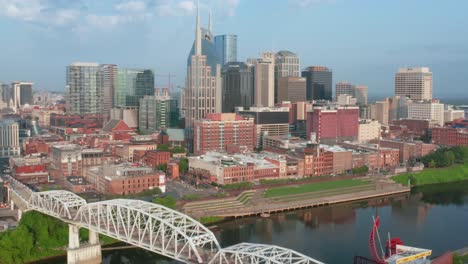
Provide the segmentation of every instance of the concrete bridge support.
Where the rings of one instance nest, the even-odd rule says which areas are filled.
[[[98,233],[91,230],[89,232],[89,240],[87,244],[80,245],[79,234],[79,227],[75,225],[69,224],[69,245],[67,251],[67,264],[98,264],[102,263],[101,246]]]

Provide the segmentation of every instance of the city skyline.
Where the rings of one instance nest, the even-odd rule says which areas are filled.
[[[377,4],[370,1],[327,1],[279,1],[268,6],[252,1],[201,1],[202,25],[207,27],[209,9],[213,10],[213,35],[238,34],[238,59],[243,62],[249,57],[258,57],[261,51],[274,50],[288,50],[297,54],[301,60],[301,69],[314,65],[328,66],[334,73],[333,83],[343,80],[368,86],[370,95],[391,95],[394,87],[393,77],[398,68],[406,66],[428,66],[434,74],[434,97],[449,97],[463,91],[467,77],[462,74],[468,67],[468,53],[463,45],[467,29],[461,10],[468,4],[461,1],[446,3],[432,1],[431,5],[418,6],[419,0],[408,3],[404,1]],[[74,61],[97,61],[101,63],[112,63],[128,67],[142,67],[154,69],[156,74],[175,73],[175,84],[184,86],[185,72],[185,63],[193,38],[195,1],[169,1],[164,5],[151,1],[107,1],[99,4],[88,1],[63,1],[57,2],[36,0],[18,1],[1,1],[0,28],[7,35],[15,30],[22,34],[11,34],[10,41],[0,44],[3,60],[9,62],[0,67],[0,80],[7,83],[17,80],[36,82],[36,88],[59,91],[65,91],[64,67]],[[284,10],[284,15],[295,18],[280,25],[266,14],[259,14],[254,18],[248,15],[260,8],[266,11]],[[322,27],[312,27],[314,38],[301,34],[301,29],[321,23]],[[441,10],[453,14],[442,21],[433,20]],[[159,76],[156,81],[158,86],[167,82],[166,78]],[[261,30],[269,27],[275,28],[280,34],[275,34],[270,30]],[[339,40],[346,37],[354,39],[352,43]],[[420,12],[409,12],[413,8],[419,7]],[[26,56],[16,57],[20,50]],[[345,16],[352,16],[354,20],[350,21]],[[358,6],[365,6],[364,10],[359,10]],[[158,36],[165,36],[162,42]],[[110,42],[114,48],[107,48]],[[85,23],[77,25],[83,19]]]

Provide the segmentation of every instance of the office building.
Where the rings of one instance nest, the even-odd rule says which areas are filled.
[[[154,81],[154,74],[152,70],[146,69],[141,69],[119,68],[117,71],[117,82],[115,86],[114,93],[114,107],[138,107],[140,99],[145,96],[149,96],[154,95],[155,90],[154,89],[155,84]]]
[[[11,91],[9,85],[1,83],[0,84],[0,110],[5,108],[9,108],[10,106],[11,95]]]
[[[200,21],[198,7],[197,8],[195,36],[195,41],[189,56],[188,61],[186,84],[186,88],[184,92],[185,124],[186,134],[188,141],[189,149],[193,149],[192,143],[193,139],[193,124],[195,120],[205,118],[207,113],[218,113],[222,112],[222,97],[221,68],[219,60],[217,56],[212,37],[211,24],[208,30],[200,27]]]
[[[253,63],[254,67],[254,105],[258,107],[270,107],[274,106],[275,84],[274,85],[275,65],[275,54],[271,52],[264,52],[261,58],[257,59],[250,59],[249,63]]]
[[[388,125],[389,123],[389,111],[390,105],[389,100],[387,97],[386,99],[379,101],[375,102],[371,107],[371,119],[376,120],[382,125]]]
[[[227,63],[232,62],[237,62],[237,35],[229,34],[225,34],[227,35],[221,35],[215,36],[214,40],[217,57],[219,58],[221,66],[224,67]],[[210,31],[212,31],[211,28]]]
[[[176,99],[172,99],[168,96],[146,96],[140,100],[138,125],[140,132],[146,134],[150,134],[157,130],[165,128],[172,128],[177,127],[179,119],[179,111]]]
[[[326,67],[320,66],[311,66],[302,71],[302,77],[305,77],[307,80],[307,100],[332,100],[332,71]]]
[[[357,104],[362,105],[367,105],[368,103],[368,87],[364,85],[355,85],[354,88],[354,96],[356,99]]]
[[[287,101],[294,103],[303,101],[306,97],[306,78],[298,77],[293,77],[290,76],[286,77],[280,77],[278,81],[278,102],[281,103]]]
[[[158,188],[164,193],[166,190],[165,174],[159,171],[155,172],[152,167],[142,166],[135,167],[132,163],[125,163],[124,164],[112,165],[107,165],[89,168],[87,174],[87,179],[98,192],[116,195],[125,195],[138,193],[156,188]]]
[[[351,95],[345,94],[341,94],[337,96],[336,101],[337,104],[343,106],[352,105],[356,105],[356,98],[352,97]]]
[[[216,113],[214,114],[207,114],[206,119],[196,120],[194,124],[194,153],[197,155],[203,154],[209,151],[227,152],[230,147],[236,152],[241,151],[253,151],[255,142],[254,135],[254,118],[245,118],[240,115],[233,113]]]
[[[456,109],[449,108],[444,111],[444,123],[450,122],[458,119],[466,117],[465,116],[465,111],[463,110],[454,110]]]
[[[255,132],[255,146],[260,149],[263,145],[264,138],[267,136],[285,136],[289,134],[289,107],[252,107],[251,106],[249,110],[245,110],[241,107],[236,109],[236,112],[243,116],[247,117],[254,118]]]
[[[51,146],[50,150],[51,164],[54,169],[58,171],[57,175],[59,179],[64,180],[64,177],[71,176],[82,176],[82,158],[81,147],[77,145],[73,144],[61,144]]]
[[[345,141],[353,141],[358,139],[359,115],[359,108],[351,106],[345,107],[325,106],[327,107],[315,107],[312,112],[308,112],[307,125],[307,132],[306,136],[314,143],[333,144]]]
[[[439,127],[433,127],[432,130],[432,142],[435,144],[447,146],[468,146],[468,129],[466,128]]]
[[[222,72],[222,112],[225,113],[234,112],[235,107],[241,106],[247,108],[253,105],[254,89],[253,66],[247,64],[243,62],[229,62],[223,67]]]
[[[432,73],[428,67],[421,67],[417,68],[400,68],[395,76],[395,96],[405,96],[413,100],[432,100],[433,86]]]
[[[111,64],[104,64],[99,66],[98,78],[99,84],[99,89],[102,94],[102,113],[106,120],[109,120],[111,110],[114,106],[114,93],[118,69],[117,65]]]
[[[275,103],[282,103],[278,98],[279,94],[279,82],[280,78],[287,77],[300,77],[300,62],[299,57],[295,54],[289,51],[280,51],[276,53],[275,58]]]
[[[354,96],[355,92],[354,91],[354,85],[348,82],[341,81],[341,82],[336,83],[335,88],[335,98],[338,98],[338,96],[343,94],[347,95]]]
[[[9,157],[13,157],[21,155],[21,149],[19,135],[19,126],[16,120],[10,119],[2,119],[0,122],[0,158]]]
[[[66,68],[66,86],[67,94],[66,98],[67,106],[67,113],[72,114],[101,114],[102,110],[102,91],[100,90],[98,76],[99,64],[95,63],[74,63]]]
[[[379,122],[375,120],[366,120],[362,119],[364,120],[359,120],[358,137],[357,141],[360,143],[366,143],[370,141],[371,140],[378,139],[380,138],[381,126]]]
[[[33,89],[33,83],[29,82],[13,82],[12,85],[12,92],[13,108],[16,112],[17,111],[23,106],[27,104],[32,105],[34,104]]]
[[[424,101],[412,102],[408,104],[408,118],[411,119],[428,120],[433,124],[443,126],[444,122],[444,105],[438,101],[434,100]]]
[[[115,107],[111,109],[110,116],[110,120],[122,120],[127,124],[129,128],[136,129],[138,128],[139,108],[140,107],[133,106],[129,106],[127,107]]]

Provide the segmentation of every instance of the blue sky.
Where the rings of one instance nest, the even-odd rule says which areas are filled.
[[[436,96],[457,97],[468,94],[468,1],[464,0],[200,0],[203,25],[207,24],[209,10],[213,10],[214,34],[233,33],[238,35],[239,59],[258,56],[260,52],[268,50],[291,50],[301,57],[301,67],[313,65],[324,65],[333,69],[335,82],[342,80],[368,85],[371,95],[392,95],[394,72],[401,66],[430,66],[434,74],[434,92]],[[186,58],[194,38],[195,4],[193,0],[0,0],[0,82],[19,80],[34,81],[38,89],[64,90],[65,80],[65,66],[76,61],[89,61],[103,63],[113,63],[123,66],[152,68],[159,74],[174,73],[177,85],[184,85]],[[156,83],[162,85],[168,81],[161,76]]]

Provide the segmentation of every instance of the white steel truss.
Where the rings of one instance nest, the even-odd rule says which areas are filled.
[[[241,243],[220,250],[209,263],[212,264],[239,264],[243,263],[262,264],[314,264],[323,264],[323,263],[292,250],[277,246],[261,244]]]
[[[64,218],[69,220],[73,219],[76,212],[82,206],[87,204],[86,200],[75,194],[71,192],[63,190],[55,190],[51,191],[36,192],[32,193],[29,200],[29,207],[33,209],[58,218]]]
[[[220,248],[217,240],[213,233],[200,223],[188,216],[160,205],[139,200],[118,199],[94,203],[91,203],[80,208],[74,220],[81,226],[100,233],[174,259],[189,263],[207,263]]]
[[[71,192],[61,190],[57,191],[33,192],[26,186],[12,177],[6,177],[9,183],[9,190],[14,194],[11,198],[23,203],[29,208],[94,231],[142,248],[186,263],[235,264],[253,263],[257,264],[323,264],[323,263],[292,250],[271,245],[243,243],[221,249],[215,235],[200,223],[186,215],[160,205],[138,200],[118,199],[86,204],[85,200]]]

